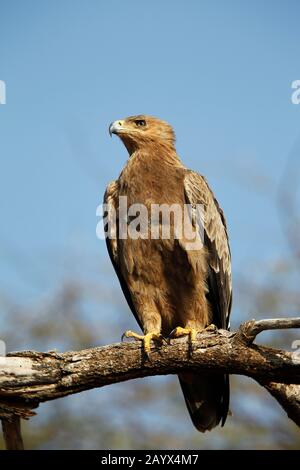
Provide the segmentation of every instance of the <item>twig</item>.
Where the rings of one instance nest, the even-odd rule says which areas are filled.
[[[300,317],[293,318],[288,318],[268,319],[258,320],[260,321],[252,320],[247,322],[241,325],[239,331],[241,337],[247,344],[251,344],[259,333],[263,331],[269,330],[286,329],[300,328]]]

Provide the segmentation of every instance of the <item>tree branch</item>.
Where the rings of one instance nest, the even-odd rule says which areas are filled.
[[[20,418],[19,416],[15,416],[9,420],[7,419],[2,419],[2,423],[3,433],[5,444],[7,450],[24,450],[23,439],[22,440]]]
[[[262,332],[262,331],[271,330],[283,329],[300,328],[300,317],[293,318],[288,318],[268,319],[258,320],[260,321],[253,320],[246,322],[240,326],[239,332],[242,336],[244,341],[248,344],[252,343],[258,334]]]
[[[9,415],[27,418],[34,414],[32,408],[37,407],[39,403],[98,387],[141,377],[157,375],[177,374],[183,370],[191,370],[207,374],[219,372],[244,375],[254,379],[271,393],[286,411],[289,417],[300,426],[300,354],[253,344],[255,337],[262,331],[271,329],[292,328],[300,328],[300,318],[252,321],[242,324],[236,333],[210,327],[199,334],[191,350],[187,338],[172,339],[160,346],[153,344],[149,359],[145,356],[139,342],[119,343],[75,352],[71,351],[63,353],[52,351],[46,353],[29,351],[11,353],[0,361],[0,419],[7,419]]]

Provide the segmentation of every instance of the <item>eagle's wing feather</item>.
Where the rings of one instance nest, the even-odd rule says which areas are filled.
[[[204,177],[187,169],[184,181],[184,187],[186,202],[194,207],[198,204],[202,206],[203,227],[198,227],[200,233],[203,233],[203,242],[207,252],[208,269],[206,282],[208,289],[207,296],[212,312],[212,322],[219,328],[228,328],[232,297],[231,270],[231,259],[225,217]],[[228,413],[229,401],[229,378],[227,374],[219,374],[209,377],[199,376],[195,374],[193,380],[185,381],[184,376],[179,376],[181,385],[188,409],[194,424],[201,431],[212,428],[220,422],[224,425]]]
[[[202,205],[204,212],[204,225],[203,229],[204,237],[203,241],[208,253],[208,276],[207,280],[208,288],[208,292],[207,296],[213,311],[213,323],[220,328],[227,328],[229,324],[229,320],[232,298],[231,263],[231,258],[228,240],[227,228],[224,214],[207,183],[204,177],[192,171],[188,170],[184,179],[184,185],[186,201],[193,206]]]
[[[119,194],[118,192],[119,188],[118,181],[113,181],[108,185],[104,195],[105,212],[104,216],[106,219],[108,227],[104,226],[104,230],[106,234],[106,243],[110,259],[114,268],[120,283],[120,285],[126,300],[135,318],[142,330],[142,326],[135,309],[132,299],[131,294],[126,281],[121,272],[119,259],[118,240],[119,239],[118,232],[118,198]]]

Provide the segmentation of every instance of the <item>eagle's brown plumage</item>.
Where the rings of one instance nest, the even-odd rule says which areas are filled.
[[[118,135],[128,150],[130,158],[117,180],[108,185],[103,201],[118,211],[119,196],[128,196],[128,206],[136,203],[143,204],[150,210],[151,204],[190,204],[194,207],[198,204],[202,204],[204,209],[204,246],[196,250],[188,250],[186,238],[152,239],[120,239],[118,232],[118,224],[110,224],[110,236],[106,238],[109,254],[127,301],[145,335],[150,339],[161,334],[167,338],[174,329],[180,327],[187,331],[198,331],[213,323],[219,328],[228,328],[232,296],[230,258],[230,253],[225,218],[204,177],[188,169],[181,163],[174,146],[175,136],[172,128],[165,122],[149,116],[139,115],[116,121],[110,127],[110,132]],[[195,426],[201,431],[210,430],[221,421],[224,425],[228,411],[229,395],[228,375],[205,376],[191,373],[182,373],[179,378],[189,412]]]

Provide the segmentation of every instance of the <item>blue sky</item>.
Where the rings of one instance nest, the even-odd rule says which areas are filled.
[[[110,268],[104,244],[96,238],[96,207],[101,200],[107,183],[118,175],[126,160],[126,151],[118,140],[109,138],[108,125],[112,120],[137,113],[151,114],[169,121],[176,131],[178,152],[187,166],[205,175],[224,209],[228,220],[235,273],[249,267],[258,279],[266,267],[284,252],[286,247],[279,221],[276,201],[278,185],[282,179],[291,150],[297,153],[300,130],[300,107],[291,103],[291,82],[300,78],[299,55],[299,1],[162,1],[142,2],[133,0],[108,2],[97,0],[9,1],[1,0],[0,55],[0,79],[5,81],[7,89],[7,105],[0,105],[0,149],[1,161],[0,184],[1,219],[0,234],[0,283],[2,292],[12,292],[21,303],[51,290],[69,275],[90,276],[92,259],[100,280],[108,275],[112,283],[118,284]]]

